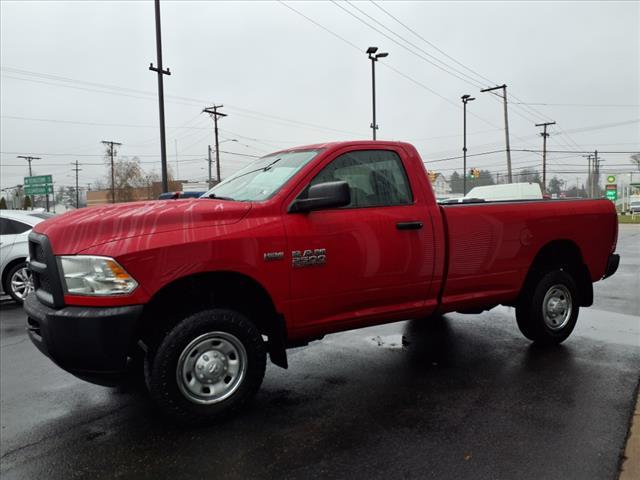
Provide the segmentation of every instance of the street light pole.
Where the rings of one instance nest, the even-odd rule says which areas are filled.
[[[466,159],[467,155],[466,136],[466,111],[467,103],[476,99],[467,94],[466,94],[461,97],[463,104],[463,196],[465,196],[467,192],[466,190],[467,170],[467,163]]]
[[[372,106],[373,120],[370,126],[373,131],[373,140],[376,141],[376,131],[378,128],[376,121],[376,109],[375,86],[375,62],[377,62],[379,58],[383,58],[388,56],[389,54],[385,52],[376,54],[378,47],[369,47],[366,52],[368,54],[368,58],[371,60],[372,74]]]

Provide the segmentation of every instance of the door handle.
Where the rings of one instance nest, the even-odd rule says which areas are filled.
[[[400,230],[417,230],[422,228],[423,227],[423,223],[418,221],[412,221],[408,222],[400,222],[396,224],[397,229]]]

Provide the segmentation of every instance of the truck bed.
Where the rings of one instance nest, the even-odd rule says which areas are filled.
[[[551,242],[569,242],[577,247],[583,264],[591,266],[589,273],[593,282],[602,278],[606,267],[609,245],[616,236],[617,228],[614,206],[609,200],[526,200],[448,204],[440,206],[445,227],[446,260],[441,301],[442,308],[446,311],[482,308],[494,304],[509,304],[514,302],[536,255]]]

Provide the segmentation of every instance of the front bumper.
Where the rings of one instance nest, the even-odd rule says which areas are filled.
[[[603,279],[607,278],[613,275],[617,270],[619,266],[620,260],[620,254],[610,254],[608,258],[607,264],[605,272]]]
[[[67,306],[60,309],[51,308],[41,303],[33,293],[26,298],[23,306],[27,316],[27,329],[29,337],[36,347],[63,369],[84,380],[103,385],[114,385],[120,382],[126,372],[128,359],[135,342],[135,332],[142,313],[143,305],[119,307],[89,307]]]

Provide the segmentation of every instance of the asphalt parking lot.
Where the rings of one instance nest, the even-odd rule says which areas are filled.
[[[290,351],[288,372],[269,365],[263,387],[247,413],[213,428],[182,429],[167,424],[155,413],[143,392],[102,388],[81,381],[57,368],[31,345],[24,332],[24,313],[8,301],[1,304],[0,339],[0,474],[3,479],[60,478],[188,478],[209,476],[219,478],[513,478],[616,479],[638,388],[640,365],[640,226],[621,226],[618,252],[622,254],[621,270],[613,277],[597,285],[595,306],[582,310],[575,333],[558,348],[542,349],[531,346],[517,330],[512,310],[500,307],[480,315],[453,314],[440,318],[404,322],[332,335],[307,347]]]

